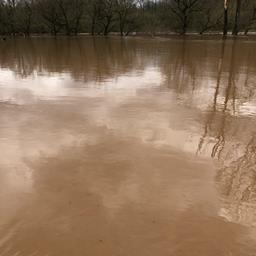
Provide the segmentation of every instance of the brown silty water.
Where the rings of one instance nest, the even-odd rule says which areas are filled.
[[[0,43],[0,256],[7,256],[104,256],[256,256],[256,86],[256,42],[247,40],[183,40],[128,38],[89,38],[40,38],[12,40]]]

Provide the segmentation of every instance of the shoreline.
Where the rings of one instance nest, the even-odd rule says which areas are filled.
[[[111,32],[107,36],[103,35],[92,35],[89,33],[80,33],[76,35],[69,35],[69,36],[60,33],[55,36],[51,34],[41,33],[43,34],[32,33],[29,37],[22,34],[18,34],[13,36],[0,35],[0,40],[5,41],[11,39],[28,38],[26,39],[33,38],[77,38],[81,37],[102,38],[113,38],[113,37],[122,39],[133,38],[142,38],[155,39],[159,38],[172,39],[176,39],[180,40],[181,38],[192,40],[221,40],[225,39],[230,40],[230,39],[249,40],[256,40],[256,32],[252,32],[247,34],[248,35],[240,34],[235,36],[230,33],[224,37],[221,32],[200,34],[196,33],[187,33],[183,35],[176,33],[165,33],[157,32],[153,34],[144,32],[134,32],[126,36],[120,36],[120,34],[115,32]]]

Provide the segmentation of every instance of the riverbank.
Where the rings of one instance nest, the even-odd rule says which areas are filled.
[[[184,35],[179,34],[170,32],[171,33],[163,32],[150,33],[144,32],[133,32],[131,33],[127,36],[120,36],[120,33],[116,32],[111,32],[113,33],[109,33],[107,36],[101,35],[92,35],[89,33],[80,33],[76,35],[72,35],[68,36],[64,34],[58,34],[55,36],[51,34],[31,34],[29,37],[48,37],[46,38],[53,37],[68,37],[72,38],[77,37],[106,37],[104,38],[113,37],[127,38],[132,37],[153,38],[162,38],[179,39],[184,38],[189,39],[193,39],[216,40],[220,40],[224,38],[226,39],[230,39],[237,38],[247,40],[256,40],[256,32],[251,32],[246,35],[243,33],[241,33],[236,36],[232,35],[232,33],[227,33],[229,34],[225,36],[220,32],[214,32],[201,34],[195,33],[188,33]],[[0,35],[0,39],[4,41],[14,38],[19,38],[28,37],[22,34],[17,34],[19,35],[11,36],[6,36]]]

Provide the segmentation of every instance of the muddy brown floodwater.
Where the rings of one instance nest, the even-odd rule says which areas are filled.
[[[11,40],[0,43],[0,256],[256,256],[256,45],[256,41],[242,40],[195,40],[94,38],[40,38]]]

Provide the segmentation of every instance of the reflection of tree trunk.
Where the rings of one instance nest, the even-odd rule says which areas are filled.
[[[236,9],[235,18],[234,25],[232,33],[233,35],[237,35],[239,30],[239,21],[240,17],[241,5],[241,0],[237,0],[236,3]]]
[[[249,94],[248,92],[248,100],[250,100],[253,96],[255,92],[255,88],[254,87],[250,87],[249,84],[250,76],[251,72],[250,67],[252,66],[248,65],[247,64],[246,75],[244,83],[244,89],[245,87],[247,91],[248,89]],[[250,52],[248,53],[247,62],[250,63],[250,58],[253,58],[253,53]]]
[[[222,41],[221,56],[219,60],[218,67],[217,82],[215,90],[214,98],[213,109],[214,113],[216,110],[217,104],[217,100],[219,92],[221,78],[223,65],[223,62],[225,50],[225,46],[226,40],[224,40]]]
[[[175,69],[175,75],[176,73],[178,74],[178,78],[176,79],[175,80],[176,83],[178,83],[178,88],[177,88],[179,93],[184,88],[181,88],[181,84],[183,86],[184,85],[185,69],[185,64],[186,48],[187,44],[185,43],[187,42],[185,38],[183,38],[181,50],[181,56],[177,61],[177,65]],[[178,68],[179,72],[176,71]]]
[[[229,71],[228,84],[226,90],[225,98],[224,102],[224,106],[222,112],[222,116],[221,127],[219,133],[217,137],[217,141],[212,150],[212,152],[211,156],[214,157],[218,154],[218,158],[220,158],[220,154],[221,154],[224,148],[225,144],[225,130],[227,114],[226,112],[228,108],[228,103],[233,89],[233,94],[234,96],[235,85],[234,76],[235,52],[236,44],[236,40],[234,40],[232,44],[231,53],[230,69]],[[233,103],[235,100],[234,98]]]
[[[201,150],[202,149],[206,136],[207,138],[208,132],[208,131],[214,119],[216,113],[217,107],[217,101],[219,93],[221,79],[223,66],[223,61],[225,52],[225,48],[226,40],[224,40],[222,41],[221,54],[219,59],[217,77],[217,81],[214,94],[214,97],[212,111],[207,119],[204,129],[204,133],[200,140],[197,151],[197,155]]]
[[[229,99],[231,91],[232,90],[235,83],[234,80],[234,68],[235,62],[234,64],[235,58],[235,52],[236,44],[236,40],[234,40],[232,45],[231,52],[230,71],[229,69],[229,73],[228,84],[226,91],[226,94],[224,103],[224,107],[223,111],[224,113],[227,109],[227,106]]]

